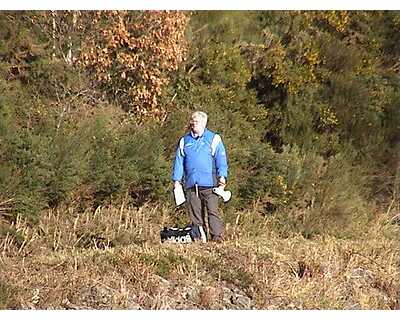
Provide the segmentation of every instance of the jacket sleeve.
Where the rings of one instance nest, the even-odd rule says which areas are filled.
[[[178,145],[176,152],[175,159],[173,167],[172,180],[175,181],[181,181],[183,177],[183,161],[184,157],[181,153],[180,146]]]
[[[222,141],[222,139],[218,144],[216,148],[215,154],[215,158],[216,172],[218,177],[222,176],[226,178],[228,177],[228,166],[226,152],[225,147]]]

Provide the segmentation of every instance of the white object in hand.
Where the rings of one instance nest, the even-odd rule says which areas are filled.
[[[174,191],[174,197],[176,206],[178,206],[184,203],[186,200],[182,185],[179,183],[175,183],[173,193]]]
[[[222,198],[224,202],[228,202],[231,198],[231,191],[228,191],[224,190],[224,186],[221,186],[213,188],[213,192]]]

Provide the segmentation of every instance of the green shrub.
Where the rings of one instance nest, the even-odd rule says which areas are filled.
[[[308,238],[320,234],[330,234],[340,237],[353,237],[361,234],[370,220],[372,210],[366,206],[366,196],[369,191],[369,183],[368,176],[361,167],[354,164],[350,156],[343,153],[326,160],[312,152],[303,153],[296,149],[284,151],[289,162],[287,179],[288,185],[287,189],[289,194],[287,205],[281,209],[281,215],[277,219],[279,227],[284,235],[288,232],[300,233]]]
[[[122,198],[128,193],[130,196],[129,200],[136,204],[141,204],[147,201],[165,198],[169,185],[169,165],[164,158],[162,141],[156,129],[148,128],[143,129],[134,124],[121,129],[107,127],[107,119],[103,117],[96,118],[89,134],[90,140],[89,144],[88,167],[86,182],[93,187],[96,200],[99,203],[111,197]]]
[[[61,101],[78,90],[85,81],[81,78],[82,76],[78,69],[71,66],[63,60],[43,57],[30,64],[30,72],[27,78],[29,85],[29,90],[42,98],[46,98]]]
[[[239,188],[239,194],[247,204],[251,201],[262,199],[265,199],[265,213],[271,213],[275,211],[277,207],[286,203],[287,201],[287,176],[287,164],[281,156],[273,151],[269,145],[265,144],[257,144],[252,146],[249,155],[247,156],[242,164],[245,169],[246,175]]]

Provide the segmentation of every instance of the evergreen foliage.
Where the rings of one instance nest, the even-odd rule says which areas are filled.
[[[349,236],[352,223],[364,223],[370,218],[371,206],[381,197],[387,201],[398,200],[395,192],[398,164],[400,109],[398,46],[399,13],[394,12],[276,11],[216,12],[202,11],[189,13],[163,13],[59,12],[55,15],[48,12],[1,12],[0,18],[0,203],[7,201],[11,207],[0,211],[7,218],[14,219],[19,215],[34,219],[46,208],[67,204],[82,209],[116,203],[126,203],[138,206],[146,202],[170,201],[170,172],[178,138],[185,133],[189,114],[198,108],[209,114],[209,128],[221,134],[227,148],[230,168],[228,187],[235,196],[226,209],[226,220],[233,222],[237,208],[254,208],[254,217],[279,215],[281,230],[311,235],[330,231]],[[161,39],[156,30],[146,30],[148,23],[156,23],[169,38]],[[117,59],[123,53],[138,58],[128,66]],[[97,28],[89,23],[88,17],[97,17],[101,23]],[[109,38],[112,29],[122,38]],[[163,52],[168,54],[167,65],[160,64],[164,59]],[[159,52],[156,47],[161,43],[166,47]],[[181,38],[186,25],[186,39]],[[153,63],[145,65],[150,55]],[[142,98],[138,92],[148,92]],[[67,57],[73,48],[73,57]],[[106,64],[112,58],[115,64]],[[118,92],[130,92],[121,96]]]

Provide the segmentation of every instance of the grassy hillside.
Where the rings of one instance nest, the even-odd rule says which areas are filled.
[[[159,233],[162,226],[173,224],[182,212],[177,212],[166,206],[145,205],[139,208],[122,207],[102,208],[82,213],[66,208],[49,211],[40,217],[39,224],[32,226],[20,219],[6,231],[4,227],[0,245],[0,309],[263,309],[400,309],[400,269],[399,227],[386,220],[385,215],[377,215],[371,223],[362,237],[340,239],[329,236],[314,237],[311,241],[295,234],[279,233],[277,217],[271,216],[255,220],[251,212],[237,212],[235,223],[227,224],[226,243],[160,244]]]

